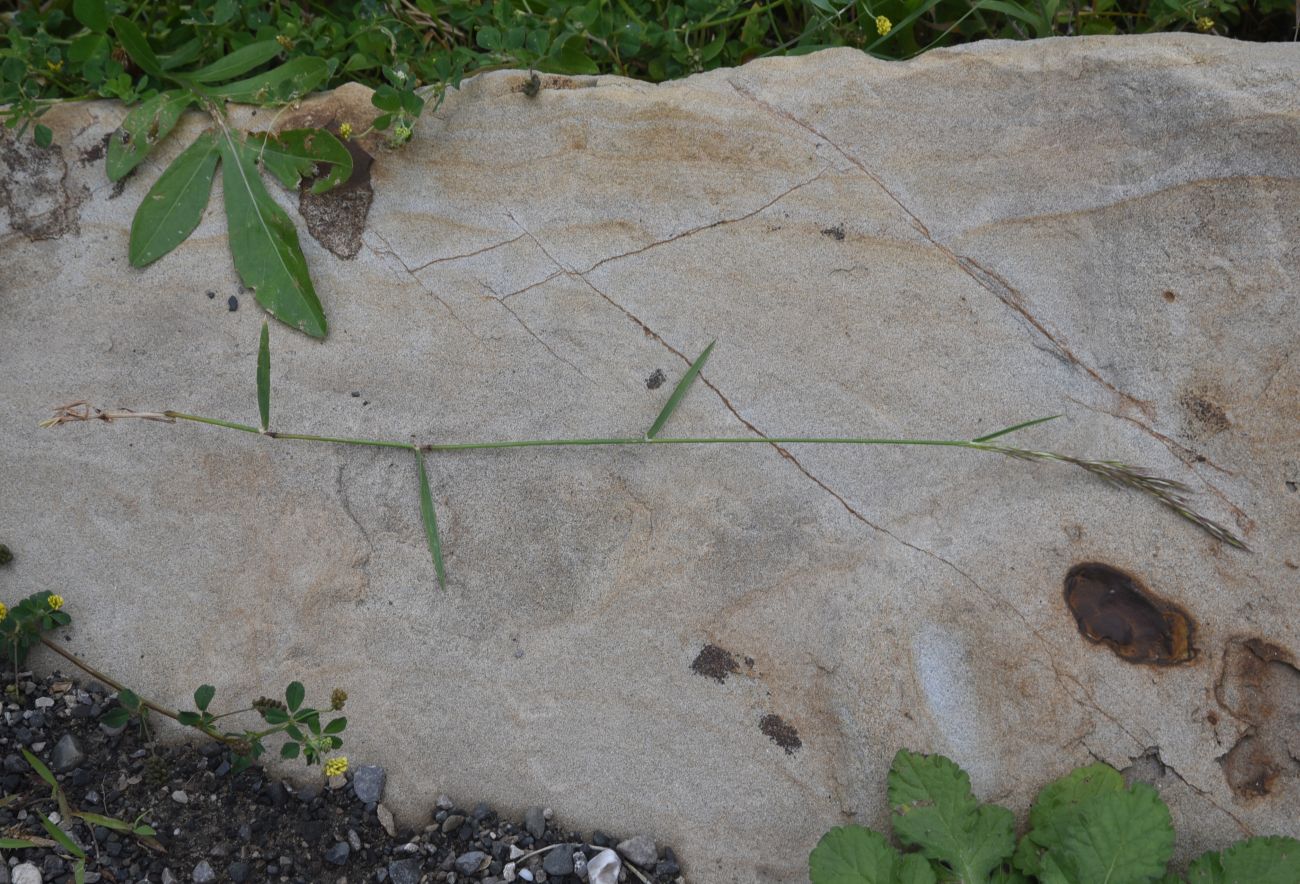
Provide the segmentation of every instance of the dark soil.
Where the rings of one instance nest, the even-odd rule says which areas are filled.
[[[332,789],[321,775],[320,784],[297,789],[256,768],[233,774],[229,755],[222,745],[204,739],[171,745],[146,742],[133,722],[117,732],[100,724],[99,715],[115,706],[114,694],[96,681],[77,683],[56,673],[43,678],[21,673],[18,698],[5,693],[0,732],[0,837],[50,840],[35,814],[57,814],[59,805],[20,753],[25,747],[52,768],[57,743],[71,734],[85,756],[56,775],[72,809],[146,823],[158,832],[154,843],[77,820],[66,827],[88,854],[86,882],[305,882],[500,882],[508,880],[579,884],[578,874],[547,874],[543,867],[551,852],[517,860],[515,869],[506,868],[512,858],[556,843],[569,845],[552,853],[581,851],[588,859],[621,840],[596,832],[589,838],[561,830],[534,808],[533,834],[482,804],[462,808],[446,798],[430,799],[430,816],[420,828],[386,831],[380,820],[382,804],[363,804],[353,791],[353,770]],[[3,851],[0,881],[6,884],[17,863],[34,863],[46,884],[72,884],[72,866],[67,851],[53,846]],[[654,869],[622,870],[627,881],[683,882],[672,850],[661,848]],[[476,850],[483,853],[472,872],[463,872]]]

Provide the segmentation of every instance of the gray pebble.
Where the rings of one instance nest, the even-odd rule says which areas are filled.
[[[189,802],[189,798],[186,792],[182,790],[176,790],[171,793],[172,800],[180,804],[186,804]]]
[[[228,868],[227,873],[234,884],[244,884],[248,879],[251,872],[251,866],[246,862],[238,861],[231,864]]]
[[[85,758],[85,754],[76,738],[71,734],[65,734],[54,747],[51,757],[51,767],[58,772],[66,772],[78,766]]]
[[[654,841],[645,835],[639,835],[619,843],[616,848],[623,857],[637,866],[646,869],[653,869],[658,859],[658,851]]]
[[[349,829],[347,835],[347,840],[353,851],[360,851],[363,845],[360,837],[355,830]]]
[[[351,852],[350,845],[345,841],[337,842],[324,853],[323,857],[325,861],[338,866],[344,865],[347,861]]]
[[[572,875],[575,869],[571,845],[564,844],[550,850],[545,856],[543,863],[543,870],[550,876]]]
[[[405,859],[392,862],[387,867],[388,876],[394,884],[419,884],[421,877],[421,865],[419,859]]]
[[[459,829],[464,822],[465,818],[461,815],[457,814],[453,814],[446,817],[442,823],[441,830],[444,834],[449,834]]]
[[[468,876],[476,873],[483,861],[487,859],[487,855],[481,851],[470,851],[460,855],[455,859],[454,866],[457,872],[463,875]]]
[[[544,836],[546,822],[543,808],[539,806],[528,807],[524,817],[524,829],[532,836],[539,839]]]
[[[447,795],[443,794],[436,799],[436,808],[443,810],[449,810],[453,808],[454,804],[450,798]]]
[[[192,879],[195,884],[208,884],[216,880],[216,875],[210,864],[205,860],[198,863],[194,868],[192,872]]]
[[[353,789],[357,797],[362,803],[369,804],[377,803],[382,799],[386,781],[386,772],[384,768],[376,765],[361,765],[356,768],[353,777]]]
[[[35,865],[31,863],[25,863],[15,866],[12,870],[12,878],[13,884],[43,884],[43,877],[39,868]]]

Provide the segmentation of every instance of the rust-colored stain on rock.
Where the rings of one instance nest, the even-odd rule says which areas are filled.
[[[771,741],[784,750],[787,755],[791,755],[803,745],[796,728],[787,722],[780,716],[774,713],[765,715],[760,722],[760,729]]]
[[[1077,622],[1080,633],[1090,641],[1105,645],[1128,662],[1170,665],[1185,663],[1193,659],[1197,652],[1193,644],[1195,624],[1186,611],[1154,594],[1132,575],[1105,563],[1085,562],[1073,566],[1067,573],[1064,586],[1065,600]]]
[[[1233,793],[1243,798],[1259,798],[1270,794],[1278,787],[1280,778],[1300,778],[1300,673],[1293,655],[1276,645],[1256,638],[1230,640],[1224,651],[1222,672],[1214,693],[1220,705],[1247,726],[1246,732],[1219,761]]]

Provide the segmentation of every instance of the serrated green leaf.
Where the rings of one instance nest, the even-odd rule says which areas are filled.
[[[705,349],[692,363],[674,389],[669,399],[646,434],[646,438],[654,438],[675,411],[707,361],[717,341],[712,341]]]
[[[137,65],[147,73],[159,79],[167,78],[156,56],[140,29],[131,21],[121,16],[115,16],[112,20],[113,29],[126,52]]]
[[[994,805],[980,805],[973,796],[968,775],[952,761],[940,755],[925,756],[900,750],[895,757],[888,778],[888,797],[894,812],[892,819],[895,832],[904,844],[917,846],[927,858],[945,863],[962,882],[985,882],[993,869],[1010,857],[1014,848],[1014,818],[1010,811]]]
[[[215,695],[215,687],[208,684],[203,684],[194,693],[193,697],[197,709],[205,712]]]
[[[285,694],[286,704],[290,712],[294,712],[298,710],[304,700],[305,694],[305,689],[301,682],[294,681],[287,686]]]
[[[417,450],[415,454],[417,460],[421,514],[428,545],[434,564],[439,587],[445,589],[446,577],[436,516],[422,453]]]
[[[73,0],[73,13],[78,22],[87,28],[98,33],[105,33],[109,26],[109,19],[107,14],[105,0]]]
[[[270,365],[269,342],[269,324],[264,321],[261,333],[257,365],[256,379],[259,410],[261,422],[261,430],[266,431],[269,427],[270,403]]]
[[[326,164],[330,170],[312,185],[312,193],[322,193],[344,183],[351,177],[353,164],[351,152],[331,133],[322,129],[311,128],[284,131],[273,135],[266,133],[253,133],[248,136],[249,150],[256,150],[262,165],[287,188],[296,189],[303,178],[318,172],[318,164]]]
[[[1271,836],[1252,838],[1239,842],[1220,852],[1206,852],[1188,867],[1187,884],[1293,884],[1300,881],[1300,841],[1287,837]]]
[[[986,435],[980,436],[971,441],[978,443],[986,442],[1019,430],[1047,422],[1058,418],[1062,415],[1053,415],[1027,421],[1010,426]]]
[[[1077,819],[1065,830],[1059,848],[1053,848],[1048,854],[1072,884],[1142,884],[1162,875],[1173,852],[1174,835],[1169,810],[1153,788],[1138,783],[1129,790],[1099,794],[1082,805]]]
[[[133,267],[144,267],[173,250],[185,240],[199,224],[208,203],[219,154],[215,135],[210,131],[203,133],[170,164],[142,201],[132,221],[129,244],[129,260]]]
[[[106,160],[106,173],[110,181],[119,181],[147,157],[150,151],[172,131],[185,108],[195,100],[192,93],[181,89],[161,93],[140,104],[129,113],[109,139]]]
[[[329,74],[329,66],[323,59],[303,56],[291,60],[265,73],[213,89],[215,94],[230,101],[260,105],[268,105],[288,103],[304,95],[326,80]]]
[[[253,152],[228,131],[221,134],[220,145],[229,243],[236,268],[244,284],[253,290],[255,298],[269,313],[281,321],[315,337],[324,337],[327,332],[326,318],[315,292],[293,223],[268,194],[258,174]]]
[[[835,827],[824,835],[809,856],[809,873],[812,884],[933,884],[935,877],[927,863],[918,856],[902,857],[880,833],[860,826]]]
[[[267,40],[249,44],[202,68],[187,74],[188,79],[205,84],[218,83],[242,75],[275,57],[282,49],[276,40]]]
[[[1014,860],[1016,868],[1027,875],[1038,875],[1040,871],[1040,857],[1050,849],[1060,847],[1064,832],[1077,820],[1082,808],[1090,801],[1100,795],[1123,791],[1125,787],[1123,777],[1111,766],[1101,763],[1096,763],[1074,770],[1041,789],[1030,812],[1029,820],[1030,828],[1017,847]]]

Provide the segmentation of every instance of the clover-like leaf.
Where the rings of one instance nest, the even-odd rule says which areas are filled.
[[[215,134],[205,131],[173,161],[150,190],[136,211],[131,228],[129,244],[129,259],[132,266],[143,267],[173,250],[189,236],[198,225],[207,206],[219,156]]]
[[[223,186],[228,225],[229,243],[236,268],[244,284],[253,290],[256,300],[275,318],[315,337],[324,337],[328,331],[325,316],[315,292],[293,223],[269,195],[259,176],[253,151],[230,132],[222,132],[220,146],[223,169]]]
[[[289,684],[285,691],[286,704],[290,712],[294,712],[298,710],[304,700],[305,694],[305,689],[301,682],[295,681]]]
[[[995,805],[981,805],[973,796],[968,775],[952,761],[940,755],[919,755],[900,750],[895,757],[888,778],[888,797],[894,812],[892,819],[895,832],[904,844],[918,846],[925,857],[946,864],[960,880],[969,884],[986,881],[991,872],[1010,856],[1014,848],[1014,818],[1010,811]]]
[[[205,684],[199,687],[194,693],[194,701],[197,709],[205,712],[215,695],[215,687],[211,685]]]

